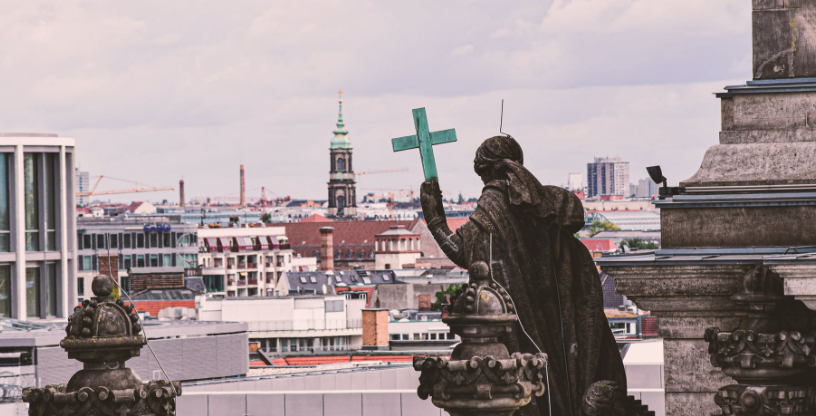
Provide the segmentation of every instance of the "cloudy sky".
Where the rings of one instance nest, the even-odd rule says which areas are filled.
[[[480,141],[498,132],[501,98],[505,99],[505,129],[523,144],[526,164],[543,183],[564,184],[569,172],[583,172],[594,156],[619,156],[629,162],[632,181],[645,176],[645,166],[660,163],[672,183],[687,178],[695,172],[706,149],[718,141],[719,105],[712,93],[750,78],[750,2],[739,0],[536,0],[488,1],[464,0],[360,1],[351,0],[291,1],[206,0],[142,1],[0,1],[0,88],[0,132],[49,132],[76,138],[79,165],[93,176],[101,174],[156,185],[175,185],[183,176],[190,196],[237,196],[240,164],[246,165],[248,195],[257,196],[264,185],[270,195],[325,199],[328,164],[328,147],[337,114],[337,89],[344,90],[344,111],[358,171],[407,167],[409,172],[363,176],[358,180],[359,195],[377,188],[417,189],[423,177],[417,152],[392,153],[389,138],[412,134],[411,108],[426,107],[431,130],[456,128],[459,142],[435,148],[442,188],[477,196],[481,183],[472,171],[472,156]],[[120,200],[178,198],[174,192],[121,196]],[[103,181],[100,189],[130,187],[125,182]]]

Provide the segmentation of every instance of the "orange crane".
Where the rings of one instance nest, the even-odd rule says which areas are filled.
[[[387,173],[398,172],[402,172],[410,170],[407,168],[396,168],[398,169],[394,169],[376,170],[359,172],[355,172],[355,175],[360,176],[358,175],[375,174]]]
[[[125,193],[153,192],[160,191],[175,191],[174,187],[155,187],[139,183],[139,182],[108,177],[110,179],[133,183],[135,184],[135,188],[101,191],[97,192],[96,189],[101,181],[105,176],[101,174],[90,191],[86,193],[78,192],[76,195],[80,197],[85,197],[95,195],[126,194]]]

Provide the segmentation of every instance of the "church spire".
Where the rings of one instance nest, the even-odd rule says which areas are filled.
[[[339,105],[338,118],[336,125],[336,129],[333,131],[334,135],[333,139],[331,140],[331,144],[330,149],[351,149],[351,143],[347,136],[348,132],[345,128],[345,124],[343,119],[342,104],[342,90],[338,91],[339,97],[338,101]]]

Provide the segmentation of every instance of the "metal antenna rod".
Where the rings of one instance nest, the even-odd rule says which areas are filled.
[[[503,134],[508,137],[512,137],[511,135],[502,131],[503,129],[503,113],[504,99],[502,99],[501,109],[500,128],[500,133]]]

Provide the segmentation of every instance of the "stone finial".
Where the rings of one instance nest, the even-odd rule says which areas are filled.
[[[99,274],[91,283],[95,297],[85,301],[75,308],[66,328],[66,337],[59,343],[68,353],[68,357],[84,363],[84,368],[75,374],[67,384],[47,386],[43,388],[27,387],[23,392],[23,401],[30,403],[29,414],[40,416],[124,415],[139,416],[153,415],[168,416],[175,415],[175,396],[181,394],[181,386],[179,382],[157,381],[143,383],[137,374],[124,365],[127,360],[140,354],[140,350],[148,341],[141,333],[142,327],[133,305],[125,305],[121,299],[113,300],[114,281],[108,276]]]

